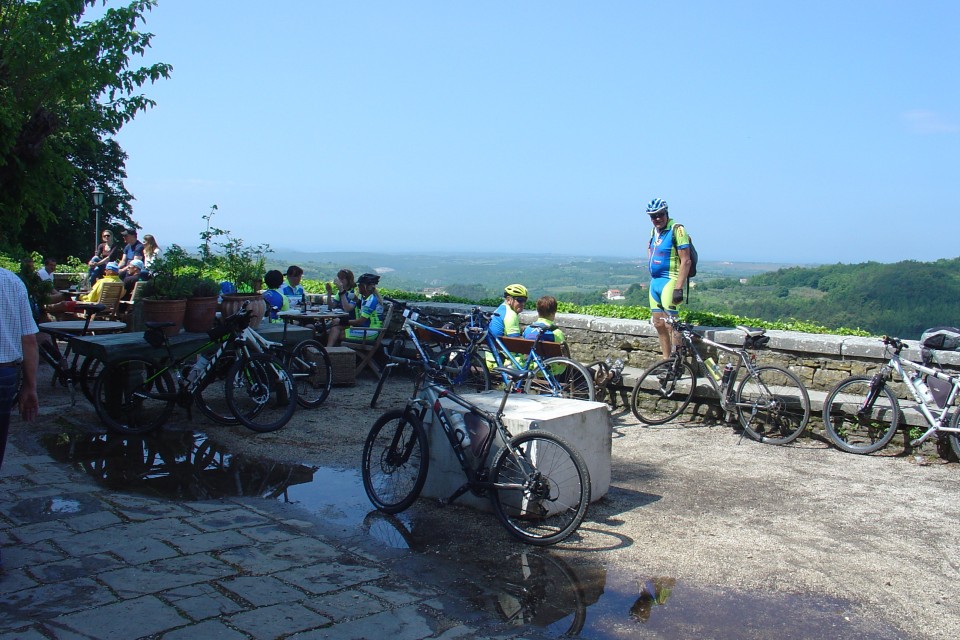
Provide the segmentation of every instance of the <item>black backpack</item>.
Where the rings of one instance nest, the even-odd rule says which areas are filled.
[[[691,262],[690,269],[688,273],[688,279],[697,276],[698,254],[692,239],[688,234],[689,242],[689,246]],[[674,247],[677,247],[676,233],[672,234]],[[683,226],[675,223],[673,229],[675,230],[678,226],[683,228]]]
[[[924,331],[921,337],[921,343],[923,347],[935,350],[954,351],[960,351],[960,329],[953,327],[934,327]]]

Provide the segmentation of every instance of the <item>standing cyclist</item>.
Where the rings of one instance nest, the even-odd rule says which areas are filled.
[[[670,357],[673,345],[672,329],[663,320],[664,314],[677,315],[677,307],[683,300],[683,288],[686,284],[691,265],[690,242],[689,236],[683,226],[669,218],[667,201],[656,197],[648,205],[646,210],[653,224],[648,247],[648,264],[651,277],[649,299],[652,315],[652,322],[657,330],[662,353],[664,358]]]

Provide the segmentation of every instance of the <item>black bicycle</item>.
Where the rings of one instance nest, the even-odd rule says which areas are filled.
[[[275,431],[288,423],[297,406],[297,391],[292,377],[277,357],[270,353],[259,353],[250,348],[247,337],[250,315],[245,302],[240,310],[209,332],[209,341],[186,356],[175,358],[162,328],[171,323],[149,323],[143,337],[154,347],[166,349],[168,355],[159,362],[141,358],[118,359],[104,367],[96,382],[94,397],[97,413],[107,427],[124,434],[140,434],[156,429],[165,423],[178,403],[189,411],[194,402],[205,415],[218,422],[231,424],[238,422],[257,432]]]
[[[79,334],[66,332],[56,329],[40,326],[38,331],[49,336],[49,340],[42,341],[39,346],[39,355],[53,370],[51,385],[61,385],[70,391],[71,403],[75,403],[75,391],[78,385],[84,395],[92,404],[94,401],[94,386],[103,364],[98,358],[91,356],[82,356],[71,351],[70,339],[79,336],[89,335],[89,328],[91,321],[96,314],[105,310],[105,305],[94,303],[77,303],[76,310],[84,312],[84,324]],[[61,352],[58,341],[66,342],[66,348]]]

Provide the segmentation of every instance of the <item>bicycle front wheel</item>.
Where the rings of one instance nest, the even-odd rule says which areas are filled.
[[[494,510],[501,522],[512,535],[526,543],[539,546],[551,545],[562,541],[577,529],[585,516],[590,501],[591,487],[588,469],[580,453],[553,433],[536,430],[526,432],[514,437],[497,453],[492,466],[491,479],[494,485],[491,497]]]
[[[233,367],[235,360],[233,351],[229,351],[222,354],[212,368],[199,383],[195,393],[195,403],[202,413],[217,423],[227,425],[236,425],[241,423],[227,403],[225,379]]]
[[[365,441],[362,458],[362,481],[367,496],[377,509],[386,513],[398,513],[408,508],[417,498],[422,490],[427,476],[429,461],[429,446],[426,432],[419,417],[411,409],[389,411],[382,415],[373,425]]]
[[[288,364],[288,369],[296,384],[297,392],[297,400],[302,407],[313,408],[320,406],[329,395],[332,385],[332,365],[325,347],[318,341],[314,339],[307,339],[298,344],[294,349]]]
[[[692,400],[697,384],[696,375],[687,360],[666,359],[655,364],[644,372],[634,386],[631,395],[631,409],[637,419],[646,424],[657,425],[666,423],[680,415]]]
[[[456,394],[470,393],[479,393],[490,389],[490,373],[482,356],[476,351],[470,352],[461,347],[454,347],[443,350],[437,357],[437,361],[443,369],[446,382],[444,383]]]
[[[737,391],[736,402],[738,417],[746,433],[753,439],[759,442],[782,445],[792,442],[804,431],[810,416],[810,402],[808,393],[799,378],[793,373],[778,367],[766,366],[756,369],[742,381]]]
[[[279,429],[289,422],[296,408],[297,392],[291,377],[282,364],[267,354],[255,354],[248,357],[239,357],[229,372],[226,381],[226,401],[231,410],[243,425],[257,432],[269,432]]]
[[[595,391],[592,374],[581,364],[571,359],[563,357],[554,357],[544,361],[544,369],[537,369],[535,376],[527,379],[523,390],[528,394],[551,395],[565,398],[594,401],[595,397]]]
[[[897,399],[883,380],[875,384],[872,378],[856,376],[842,381],[829,392],[823,405],[823,419],[828,437],[842,451],[859,454],[872,453],[886,446],[894,436],[899,424],[900,408]]]
[[[147,360],[132,359],[110,363],[103,368],[94,387],[94,403],[97,414],[109,429],[125,435],[143,434],[157,428],[166,422],[175,406],[176,389],[174,380],[170,372]]]

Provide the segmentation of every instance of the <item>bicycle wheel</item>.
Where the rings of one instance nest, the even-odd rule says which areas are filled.
[[[132,359],[110,363],[103,368],[94,387],[94,403],[97,414],[109,429],[126,435],[146,433],[161,426],[169,417],[175,405],[176,387],[170,372],[147,360]]]
[[[552,381],[548,378],[544,369],[537,369],[535,376],[527,379],[524,384],[524,393],[542,395],[549,395],[572,399],[593,401],[595,397],[595,391],[592,374],[581,364],[571,359],[563,357],[554,357],[544,361],[544,366]],[[560,387],[558,394],[555,390],[553,382]]]
[[[960,433],[954,432],[947,432],[946,434],[951,448],[955,456],[960,460]],[[951,427],[955,429],[960,428],[960,410],[955,410],[951,423]]]
[[[861,454],[872,453],[886,446],[894,436],[899,424],[900,408],[896,398],[884,381],[875,387],[872,378],[856,376],[842,381],[829,392],[823,405],[823,419],[828,437],[840,449],[847,452]]]
[[[325,347],[315,339],[307,339],[298,344],[294,349],[287,363],[287,367],[295,382],[297,390],[297,400],[300,405],[307,408],[314,408],[320,406],[329,395],[332,385],[332,365]]]
[[[777,367],[765,366],[759,368],[742,380],[737,391],[736,401],[738,417],[745,431],[752,439],[769,444],[787,444],[796,439],[804,430],[810,417],[810,402],[808,393],[799,378],[791,372]]]
[[[76,374],[76,378],[79,382],[83,394],[91,404],[95,402],[95,395],[94,391],[97,379],[103,367],[103,363],[98,358],[91,356],[85,356],[82,361]]]
[[[491,479],[495,486],[491,494],[493,508],[501,522],[513,536],[529,544],[540,546],[552,545],[563,540],[576,530],[584,518],[590,501],[591,489],[589,473],[585,462],[579,452],[553,433],[536,430],[523,433],[510,439],[506,446],[499,450],[492,465]]]
[[[445,385],[456,394],[484,392],[490,389],[490,373],[482,356],[477,351],[469,352],[461,347],[453,347],[443,350],[437,357],[437,361],[444,370],[445,374]]]
[[[405,351],[405,339],[401,337],[395,337],[390,342],[385,351],[388,357],[388,366],[384,366],[381,370],[375,390],[370,403],[370,408],[375,408],[378,399],[381,394],[384,385],[394,368],[394,366],[390,366],[389,357],[399,357],[403,355]]]
[[[365,441],[362,458],[362,478],[365,491],[369,499],[377,509],[386,513],[398,513],[408,508],[418,497],[426,480],[429,463],[429,445],[426,433],[419,417],[410,409],[390,411],[382,415],[373,425]]]
[[[232,367],[226,378],[226,403],[243,425],[257,432],[270,432],[283,427],[291,418],[296,408],[297,392],[290,375],[280,362],[266,354],[256,354],[238,358]]]
[[[655,425],[663,424],[679,416],[686,408],[692,400],[697,384],[696,375],[688,362],[684,360],[679,362],[674,359],[667,359],[657,363],[644,372],[634,386],[631,395],[631,409],[637,419],[646,424]]]
[[[241,423],[229,406],[226,399],[226,378],[233,367],[235,360],[233,352],[227,352],[222,354],[215,364],[198,385],[195,394],[195,404],[203,414],[219,424],[228,425],[236,425]]]

